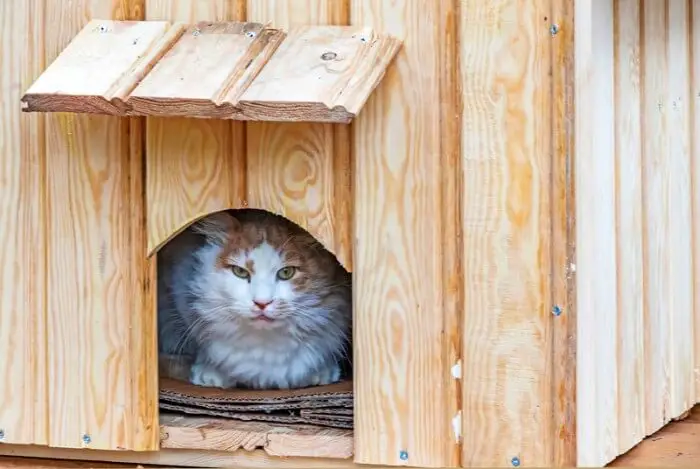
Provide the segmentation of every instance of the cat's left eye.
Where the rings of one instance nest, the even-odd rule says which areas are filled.
[[[288,266],[281,269],[277,272],[277,275],[278,279],[283,280],[288,280],[292,278],[296,272],[297,268],[292,266]]]

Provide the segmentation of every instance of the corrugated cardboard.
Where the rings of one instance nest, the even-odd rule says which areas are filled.
[[[260,391],[240,389],[223,390],[216,388],[207,388],[193,385],[183,380],[182,373],[175,372],[178,366],[161,358],[160,408],[164,410],[182,412],[193,415],[221,417],[249,421],[260,421],[286,423],[311,424],[337,428],[349,429],[353,428],[353,387],[351,379],[330,385],[291,390],[274,390]],[[180,365],[179,370],[185,369]]]

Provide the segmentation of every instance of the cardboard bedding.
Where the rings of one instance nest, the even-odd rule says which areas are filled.
[[[160,377],[160,406],[162,410],[179,412],[192,415],[217,417],[247,421],[257,421],[290,424],[306,424],[345,429],[353,429],[353,406],[352,381],[348,380],[330,385],[291,390],[277,390],[261,391],[237,389],[226,390],[196,386],[180,379]]]

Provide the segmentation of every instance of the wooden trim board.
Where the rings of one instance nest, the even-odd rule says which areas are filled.
[[[289,33],[253,22],[200,22],[190,25],[165,21],[110,21],[97,19],[89,22],[27,91],[23,97],[23,111],[91,113],[124,116],[179,116],[264,121],[348,123],[356,116],[380,80],[402,43],[393,37],[379,34],[369,28],[356,26],[302,26],[294,28]]]

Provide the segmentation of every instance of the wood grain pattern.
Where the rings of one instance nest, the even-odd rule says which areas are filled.
[[[143,232],[144,211],[143,198],[137,180],[143,177],[141,154],[132,150],[139,149],[137,121],[107,117],[61,114],[47,116],[47,158],[48,248],[47,252],[49,403],[50,412],[49,445],[60,447],[145,450],[155,450],[158,445],[157,410],[157,380],[143,374],[155,369],[155,311],[141,308],[142,304],[150,294],[145,288],[154,281],[148,272],[139,270],[146,249],[133,233]],[[142,6],[99,2],[76,1],[68,6],[54,2],[47,2],[47,18],[61,18],[61,27],[46,30],[46,62],[50,62],[91,16],[110,17],[114,11],[143,12]]]
[[[3,248],[0,252],[0,289],[3,293],[0,302],[0,362],[0,428],[3,432],[3,442],[44,444],[48,443],[47,373],[46,362],[45,229],[44,179],[45,175],[44,116],[22,114],[17,105],[22,92],[41,72],[44,65],[43,42],[45,11],[43,1],[31,0],[17,4],[6,2],[0,4],[0,162],[0,242]]]
[[[156,252],[166,241],[196,220],[212,212],[243,206],[245,199],[245,128],[243,123],[223,120],[206,120],[191,118],[147,118],[146,158],[147,162],[146,196],[148,205],[148,253]],[[233,2],[222,0],[204,2],[196,0],[179,0],[163,1],[147,0],[147,19],[190,22],[209,21],[244,21],[244,1]]]
[[[446,43],[454,37],[442,29],[456,9],[446,2],[351,0],[351,15],[354,24],[375,28],[403,40],[403,45],[385,77],[353,124],[353,144],[355,163],[355,251],[353,255],[354,272],[355,344],[355,463],[432,467],[456,466],[460,463],[455,447],[459,437],[459,416],[454,413],[457,405],[454,384],[446,385],[455,362],[448,362],[446,357],[454,356],[454,338],[444,328],[454,323],[454,286],[443,270],[447,265],[455,266],[455,259],[443,260],[443,256],[456,253],[454,248],[443,250],[444,230],[456,230],[454,225],[443,224],[455,208],[442,206],[442,185],[445,178],[454,186],[453,174],[459,167],[446,167],[445,162],[454,162],[455,141],[443,129],[440,120],[446,116],[440,104],[442,97],[453,95],[454,91],[440,87],[454,84],[449,76],[441,77],[449,63],[444,55],[449,48]]]
[[[552,54],[550,28],[541,19],[551,17],[550,1],[505,1],[496,3],[462,2],[461,70],[463,87],[462,148],[463,167],[464,280],[465,284],[463,410],[464,414],[462,466],[510,466],[515,457],[524,466],[548,466],[552,464],[555,438],[561,437],[554,429],[552,371],[552,291],[551,276],[553,195],[550,187],[552,175]]]
[[[57,460],[111,461],[115,462],[161,466],[172,468],[197,467],[217,468],[308,469],[386,469],[386,466],[364,465],[355,464],[350,458],[345,459],[308,457],[293,457],[285,458],[269,455],[262,449],[232,452],[222,451],[178,449],[163,449],[159,451],[147,452],[84,450],[61,448],[51,448],[44,446],[35,446],[2,444],[0,448],[0,455],[6,455],[12,457],[26,457],[45,458]]]
[[[347,129],[339,129],[340,125],[325,123],[278,123],[248,122],[247,127],[247,203],[248,207],[264,209],[285,216],[311,233],[330,250],[347,269],[352,269],[351,255],[352,241],[352,213],[350,209],[352,172]],[[349,20],[347,5],[347,0],[277,0],[248,0],[247,21],[271,22],[274,26],[287,29],[297,26],[308,25],[347,24]]]
[[[576,196],[575,187],[574,154],[575,143],[574,126],[575,107],[574,92],[574,3],[569,0],[555,0],[552,5],[551,17],[559,32],[552,36],[552,114],[553,150],[550,179],[552,226],[551,244],[552,260],[551,305],[560,307],[561,313],[552,317],[552,378],[553,433],[552,437],[553,455],[550,464],[555,467],[571,467],[576,465],[576,334],[575,239],[576,222],[575,213]]]
[[[639,0],[623,0],[615,4],[616,37],[615,98],[615,144],[617,200],[615,209],[617,213],[617,249],[618,329],[621,339],[617,344],[618,390],[618,426],[619,452],[627,451],[645,436],[645,392],[644,337],[644,269],[642,140],[641,74],[640,63],[641,44],[640,27],[641,14]]]
[[[576,2],[575,56],[576,104],[575,130],[577,137],[575,152],[576,193],[577,367],[577,466],[602,466],[618,455],[617,394],[617,316],[615,186],[614,27],[613,0],[593,0],[589,2]]]
[[[301,457],[346,459],[353,456],[353,434],[351,430],[344,430],[301,425],[286,425],[257,422],[247,422],[203,417],[181,416],[177,414],[161,414],[161,448],[237,452],[261,449],[270,456],[285,457]]]

